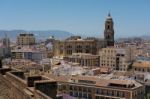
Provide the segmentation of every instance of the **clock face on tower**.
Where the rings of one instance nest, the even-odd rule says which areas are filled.
[[[107,44],[107,46],[114,46],[114,32],[113,23],[114,25],[112,17],[109,15],[111,14],[109,14],[105,22],[105,28],[104,32],[105,40]]]

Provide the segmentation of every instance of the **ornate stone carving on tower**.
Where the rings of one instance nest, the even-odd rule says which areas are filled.
[[[107,18],[105,22],[105,26],[104,35],[105,40],[107,44],[107,46],[114,46],[114,31],[113,24],[114,26],[113,20],[110,14],[111,13],[109,13]]]

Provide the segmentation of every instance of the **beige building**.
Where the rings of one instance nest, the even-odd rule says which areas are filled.
[[[131,53],[132,50],[127,48],[123,49],[123,48],[107,47],[108,48],[103,48],[102,51],[101,49],[99,53],[100,57],[100,66],[105,67],[111,67],[116,70],[126,71],[128,69],[128,65],[134,60],[133,53]]]
[[[31,34],[24,33],[20,34],[17,38],[17,44],[22,46],[27,45],[34,45],[35,43],[35,38],[34,34]]]
[[[80,37],[71,37],[63,41],[56,40],[54,43],[54,56],[65,56],[72,55],[72,53],[87,53],[94,54],[94,55],[98,54],[98,50],[101,48],[105,47],[106,45],[104,40],[99,40],[95,38],[91,38],[83,39]]]
[[[58,83],[58,90],[62,95],[64,94],[68,94],[68,97],[64,98],[65,99],[101,99],[144,99],[144,87],[143,85],[139,83],[134,80],[130,80],[116,79],[101,79],[97,77],[89,76],[62,76],[48,75],[49,78],[51,78],[55,79]]]
[[[73,53],[72,55],[64,57],[64,60],[69,62],[78,63],[79,63],[80,66],[85,66],[89,68],[95,67],[99,67],[99,65],[100,57],[98,55],[94,55],[85,53]]]
[[[150,72],[150,61],[137,61],[135,62],[134,62],[132,66],[134,71],[141,72]]]

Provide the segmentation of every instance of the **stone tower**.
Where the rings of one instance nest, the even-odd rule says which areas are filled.
[[[114,26],[113,20],[109,12],[107,19],[106,17],[105,25],[104,36],[104,38],[106,42],[107,46],[114,46],[114,31],[113,24]]]

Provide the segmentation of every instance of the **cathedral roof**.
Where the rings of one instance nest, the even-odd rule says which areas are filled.
[[[112,18],[110,13],[108,13],[107,20],[112,20]]]

